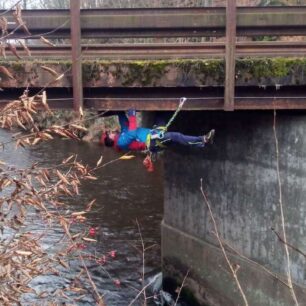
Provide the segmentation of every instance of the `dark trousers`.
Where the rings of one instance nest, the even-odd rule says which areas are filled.
[[[176,144],[187,146],[191,146],[196,147],[203,148],[205,144],[204,143],[202,139],[202,136],[193,136],[185,135],[181,133],[177,132],[165,132],[163,138],[157,139],[151,139],[150,150],[150,151],[155,152],[162,150],[164,146],[166,146]]]
[[[193,136],[185,135],[181,133],[177,132],[167,132],[164,134],[164,138],[160,141],[164,144],[167,144],[176,143],[181,145],[197,147],[204,147],[204,143],[202,139],[202,136]]]

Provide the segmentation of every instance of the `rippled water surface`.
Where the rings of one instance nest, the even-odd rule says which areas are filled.
[[[66,200],[68,207],[71,211],[79,211],[84,209],[85,205],[93,199],[97,199],[93,211],[88,214],[86,224],[82,227],[98,227],[97,244],[89,246],[91,252],[102,254],[115,250],[117,254],[116,258],[109,261],[105,266],[106,272],[100,267],[93,263],[89,268],[96,283],[101,293],[105,295],[106,305],[127,305],[137,295],[137,289],[141,288],[140,280],[142,267],[141,253],[134,247],[140,243],[139,233],[135,220],[137,219],[141,227],[141,232],[146,245],[156,245],[146,252],[146,272],[148,276],[160,270],[160,226],[163,203],[161,165],[157,163],[155,172],[149,174],[142,165],[143,156],[138,156],[134,159],[116,162],[96,172],[99,180],[84,182],[80,189],[80,195]],[[73,154],[77,154],[79,159],[85,164],[94,166],[102,154],[104,162],[114,160],[121,155],[111,149],[101,147],[96,144],[78,142],[67,140],[57,140],[42,144],[34,148],[14,150],[14,145],[7,145],[1,155],[2,160],[20,167],[26,167],[37,161],[42,166],[52,166],[58,164],[65,158]],[[65,287],[66,282],[64,278],[60,277],[41,277],[33,281],[33,287],[37,290],[45,290],[52,293],[57,289]],[[48,234],[43,246],[47,249],[55,248],[63,234],[62,229],[55,226]],[[33,214],[29,230],[38,233],[46,226],[40,223]],[[9,140],[11,134],[1,131],[0,136],[1,141]],[[77,305],[93,305],[93,301],[84,299]],[[32,296],[26,296],[23,305],[30,305]],[[121,287],[114,286],[114,279],[120,279]],[[72,273],[65,276],[69,278],[75,275],[72,264]]]

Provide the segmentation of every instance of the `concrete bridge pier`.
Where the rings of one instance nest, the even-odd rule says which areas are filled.
[[[201,305],[244,305],[214,234],[211,219],[200,191],[200,179],[203,178],[203,186],[209,199],[222,239],[238,253],[226,248],[232,263],[236,264],[240,281],[250,305],[273,305],[282,306],[295,305],[286,284],[286,258],[283,244],[271,229],[271,226],[282,236],[279,197],[279,189],[276,167],[277,163],[273,127],[273,111],[261,111],[244,112],[185,112],[180,114],[173,129],[192,134],[202,134],[212,128],[216,129],[215,144],[202,150],[179,148],[168,150],[165,155],[164,208],[164,219],[162,225],[162,246],[163,270],[165,278],[175,280],[179,287],[188,269],[189,273],[186,283],[187,292],[191,293]],[[306,112],[288,112],[278,111],[276,119],[280,153],[279,158],[284,211],[288,242],[303,252],[306,252],[306,129]],[[306,305],[306,272],[305,257],[290,248],[291,270],[299,305]]]

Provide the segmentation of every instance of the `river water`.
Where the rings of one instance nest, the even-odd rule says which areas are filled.
[[[137,156],[133,159],[119,161],[99,170],[96,174],[99,179],[95,181],[85,181],[80,188],[80,195],[66,200],[68,207],[71,211],[81,211],[93,198],[98,199],[93,209],[87,216],[86,223],[81,225],[88,228],[93,227],[98,227],[96,238],[98,242],[89,246],[91,253],[107,254],[111,251],[116,251],[116,257],[108,261],[102,268],[92,263],[89,268],[95,282],[107,305],[128,305],[137,294],[137,290],[141,289],[142,254],[137,249],[140,245],[140,236],[135,219],[139,222],[143,238],[146,246],[154,245],[146,253],[145,273],[147,277],[160,271],[160,224],[162,217],[163,200],[162,177],[162,166],[157,162],[155,172],[148,173],[142,164],[143,156]],[[102,147],[96,144],[66,140],[54,140],[31,148],[15,150],[14,145],[7,145],[1,155],[1,160],[23,168],[37,162],[43,167],[56,165],[72,154],[77,154],[79,159],[85,164],[94,166],[99,158],[103,154],[103,163],[118,158],[120,154],[111,149]],[[65,279],[58,277],[39,277],[31,283],[36,291],[47,291],[51,293],[65,286]],[[63,235],[62,229],[55,227],[43,242],[45,249],[53,248]],[[43,225],[33,216],[34,220],[27,229],[38,234],[42,229]],[[7,141],[11,136],[8,132],[0,131],[0,141]],[[34,305],[33,297],[29,296],[24,297],[23,305]],[[94,305],[93,301],[89,299],[79,300],[78,305]],[[119,280],[122,285],[116,286],[113,280]],[[75,275],[75,271],[71,271],[71,275]],[[40,305],[44,302],[35,301]]]

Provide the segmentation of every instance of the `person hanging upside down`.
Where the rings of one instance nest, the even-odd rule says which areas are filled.
[[[210,130],[207,134],[198,136],[185,135],[178,132],[168,132],[165,128],[161,127],[150,129],[149,128],[137,127],[136,112],[133,108],[127,111],[128,117],[126,116],[125,112],[119,112],[117,113],[119,120],[121,131],[104,131],[99,142],[108,147],[113,147],[120,151],[126,151],[130,150],[135,151],[143,151],[147,150],[152,153],[159,151],[171,144],[177,144],[199,148],[203,148],[208,143],[212,143],[215,133],[214,129]]]

